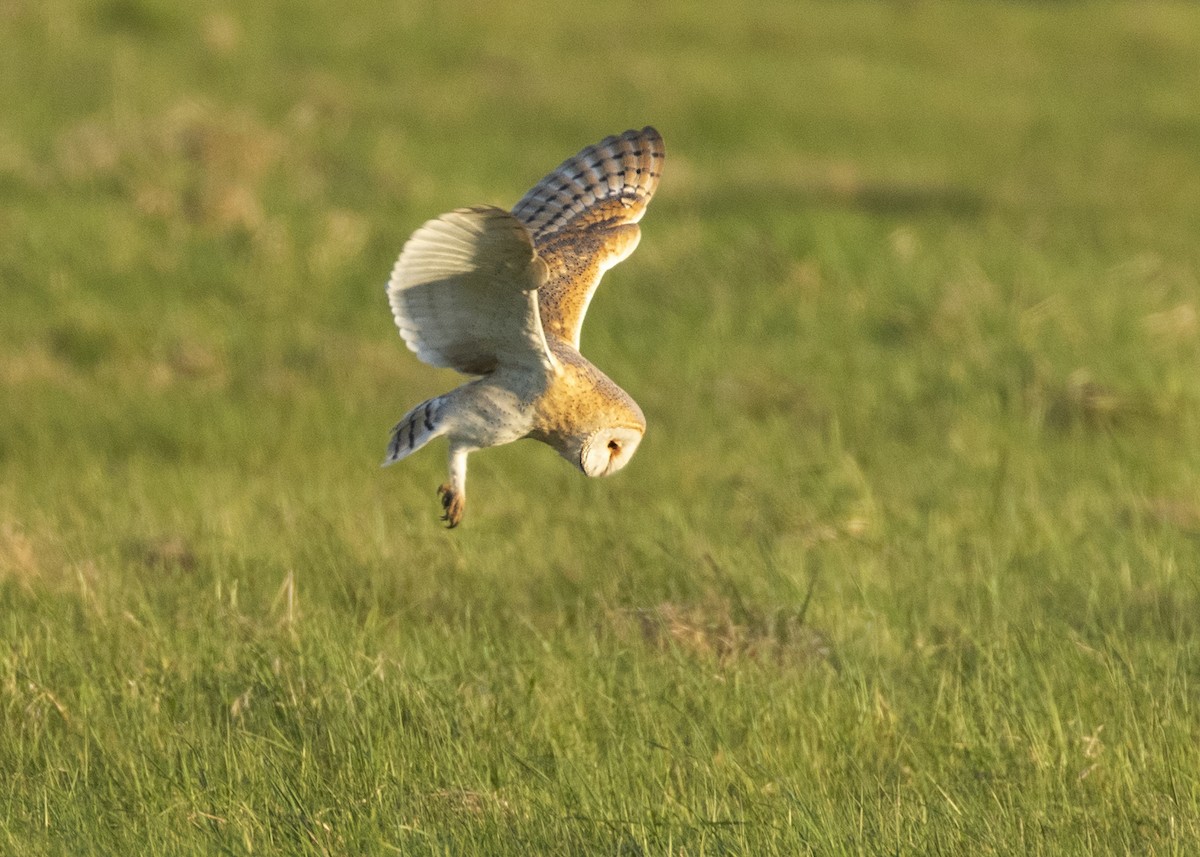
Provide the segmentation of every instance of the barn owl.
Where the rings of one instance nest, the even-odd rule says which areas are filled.
[[[608,137],[568,159],[534,186],[510,211],[490,206],[457,209],[425,223],[405,243],[386,289],[400,336],[421,361],[436,367],[450,367],[475,379],[412,408],[394,427],[383,466],[400,461],[443,434],[449,438],[449,479],[438,490],[445,523],[452,528],[460,524],[465,511],[467,459],[471,452],[529,437],[547,444],[589,477],[607,476],[623,468],[635,453],[647,425],[636,402],[578,351],[584,314],[604,272],[630,255],[640,241],[639,222],[658,184],[664,157],[663,139],[652,127]]]

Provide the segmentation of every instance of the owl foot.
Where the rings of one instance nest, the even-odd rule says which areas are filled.
[[[447,528],[454,528],[461,522],[465,509],[465,494],[455,491],[451,483],[445,483],[438,488],[438,492],[444,511],[441,519],[447,522]]]

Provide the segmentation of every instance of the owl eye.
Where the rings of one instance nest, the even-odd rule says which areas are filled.
[[[614,439],[615,440],[608,440],[607,447],[613,455],[618,454],[621,450],[621,445],[618,441]]]

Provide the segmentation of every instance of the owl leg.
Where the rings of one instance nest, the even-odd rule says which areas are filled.
[[[465,489],[466,483],[467,457],[472,448],[459,445],[451,442],[449,454],[449,471],[450,481],[440,486],[438,492],[444,511],[441,519],[447,522],[447,528],[454,528],[460,523],[464,515],[466,500]]]

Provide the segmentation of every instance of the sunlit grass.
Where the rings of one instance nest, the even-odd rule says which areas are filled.
[[[1200,169],[1197,165],[1200,12],[1186,4],[777,4],[659,10],[624,2],[581,14],[560,5],[197,4],[12,2],[0,21],[0,513],[0,852],[16,854],[532,854],[1192,853],[1200,842],[1200,730],[1196,715],[1200,536]],[[643,405],[650,431],[630,467],[612,480],[586,481],[543,446],[522,443],[472,456],[468,520],[451,534],[437,525],[440,448],[380,471],[388,429],[408,406],[457,382],[417,362],[395,334],[381,287],[404,238],[423,220],[460,204],[512,204],[545,171],[588,142],[649,122],[665,135],[669,161],[637,254],[608,274],[583,330],[583,350]]]

